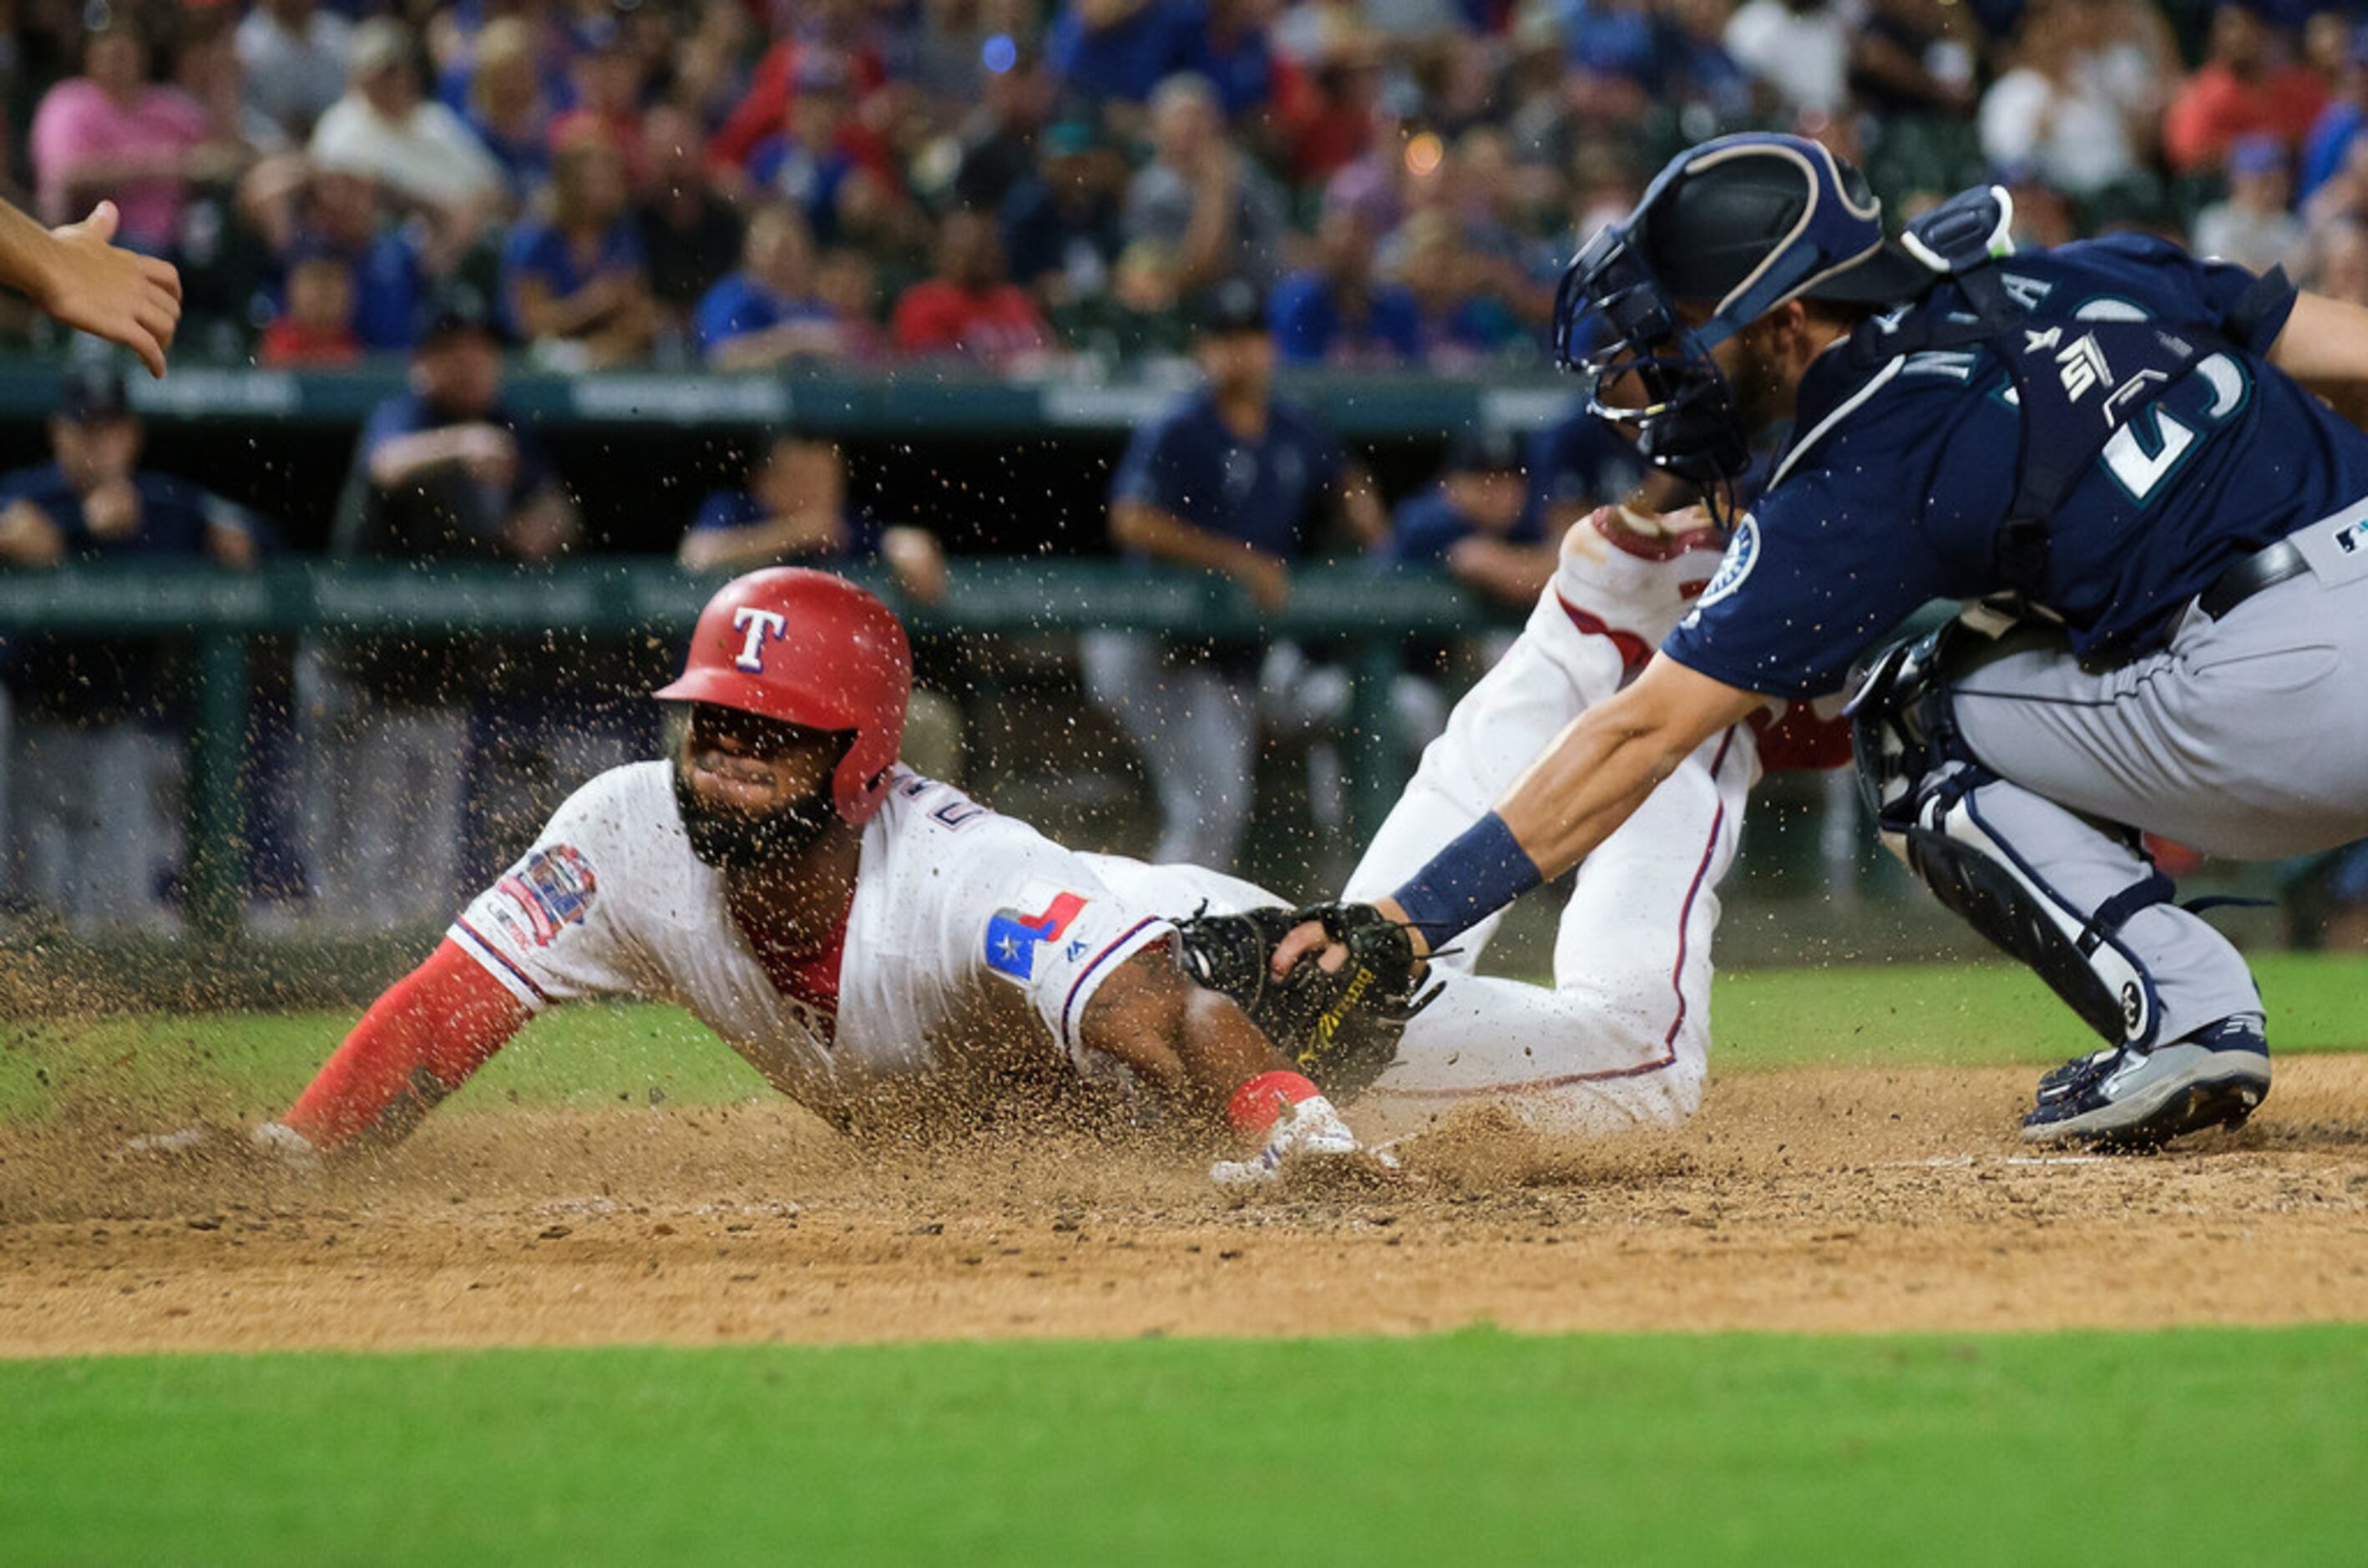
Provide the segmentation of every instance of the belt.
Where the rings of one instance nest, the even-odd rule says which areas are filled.
[[[2303,551],[2289,539],[2271,545],[2228,567],[2194,599],[2195,608],[2207,619],[2216,620],[2263,590],[2312,570]]]

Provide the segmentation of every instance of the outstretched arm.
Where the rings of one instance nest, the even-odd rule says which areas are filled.
[[[181,285],[172,264],[112,245],[119,216],[113,202],[101,201],[85,221],[51,230],[6,202],[0,200],[0,284],[26,294],[41,310],[65,324],[131,348],[154,376],[162,377],[181,312]]]
[[[2313,388],[2334,384],[2368,382],[2368,308],[2305,291],[2297,295],[2287,322],[2268,354],[2272,364]]]
[[[461,1085],[526,1023],[529,1012],[474,959],[446,939],[423,964],[386,992],[358,1024],[284,1118],[284,1124],[322,1153],[357,1142],[391,1143],[404,1138],[433,1107]]]
[[[1417,952],[1433,949],[1530,888],[1577,865],[1631,815],[1653,790],[1708,737],[1751,714],[1764,699],[1721,683],[1658,653],[1631,687],[1584,712],[1549,744],[1491,812],[1376,908],[1414,929]],[[1326,969],[1336,968],[1349,956],[1341,944],[1328,942],[1322,926],[1311,921],[1296,928],[1275,950],[1274,973],[1286,974],[1304,954],[1321,949]]]

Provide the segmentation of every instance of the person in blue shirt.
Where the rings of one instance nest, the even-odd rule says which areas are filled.
[[[1682,762],[1770,699],[1833,693],[1917,607],[1937,598],[1977,607],[1944,636],[1883,651],[1857,691],[1856,752],[1882,827],[1940,900],[2048,982],[2106,1044],[2044,1077],[2022,1131],[2029,1142],[2140,1145],[2246,1119],[2270,1087],[2263,1002],[2239,953],[2172,894],[2139,844],[2143,831],[2224,858],[2286,858],[2368,836],[2368,714],[2357,694],[2368,656],[2368,435],[2332,414],[2312,389],[2368,378],[2368,312],[2132,234],[2015,255],[2004,192],[1970,191],[1917,222],[1905,249],[1884,239],[1879,208],[1857,171],[1804,138],[1745,135],[1704,143],[1671,162],[1628,218],[1588,243],[1565,282],[1563,337],[1589,317],[1605,324],[1586,362],[1601,412],[1633,426],[1656,465],[1705,487],[1716,508],[1748,460],[1749,430],[1785,418],[1793,430],[1712,583],[1638,679],[1564,732],[1474,827],[1374,906],[1421,948],[1446,941],[1521,889],[1581,861]],[[1311,923],[1277,949],[1281,968],[1327,941]]]
[[[1417,360],[1423,349],[1422,307],[1405,285],[1374,277],[1374,242],[1367,221],[1358,209],[1338,204],[1326,210],[1316,228],[1315,265],[1289,275],[1278,284],[1269,301],[1269,315],[1282,362],[1291,365],[1350,365]]]
[[[517,225],[504,247],[501,288],[507,324],[513,335],[552,357],[565,369],[598,369],[638,360],[647,356],[658,324],[639,231],[630,213],[622,159],[604,130],[587,125],[554,151],[550,217]]]
[[[1111,481],[1111,541],[1133,558],[1217,572],[1235,581],[1259,610],[1277,610],[1290,599],[1292,565],[1309,553],[1320,511],[1334,511],[1360,548],[1379,540],[1387,525],[1368,477],[1310,415],[1273,397],[1274,344],[1257,290],[1238,281],[1223,286],[1199,307],[1195,355],[1206,384],[1136,433]],[[1113,711],[1144,756],[1161,806],[1164,832],[1156,858],[1229,868],[1247,824],[1260,674],[1271,653],[1266,642],[1160,642],[1123,632],[1087,638],[1082,649],[1089,693]],[[1275,685],[1299,686],[1293,652],[1277,653]],[[1297,708],[1298,692],[1269,693],[1269,706]]]
[[[837,312],[816,295],[814,243],[804,221],[794,207],[778,201],[759,208],[751,217],[743,241],[742,267],[720,279],[698,302],[691,324],[693,344],[702,362],[716,369],[761,369],[797,359],[831,358],[847,352],[846,334]]]
[[[903,591],[923,604],[938,604],[944,595],[947,567],[941,544],[928,530],[907,525],[884,526],[848,497],[844,457],[834,442],[786,428],[770,437],[740,488],[715,492],[704,499],[679,544],[677,559],[687,570],[738,573],[778,564],[829,565],[878,561],[886,564]]]
[[[1525,459],[1529,487],[1523,523],[1542,530],[1542,537],[1554,540],[1597,507],[1626,501],[1647,483],[1647,470],[1633,446],[1612,427],[1588,413],[1583,400],[1561,418],[1533,433]]]
[[[120,924],[167,927],[174,918],[168,890],[179,855],[177,824],[157,808],[178,769],[179,745],[173,730],[185,699],[185,670],[174,641],[117,635],[107,639],[0,639],[0,824],[14,823],[16,843],[0,843],[0,881],[19,881],[23,893],[84,931]],[[48,429],[54,460],[0,477],[0,568],[45,569],[69,563],[211,561],[226,568],[251,568],[267,542],[268,529],[245,510],[183,481],[140,468],[144,432],[119,375],[105,366],[70,369]]]
[[[1042,310],[1050,311],[1097,299],[1109,292],[1118,259],[1126,244],[1121,201],[1126,173],[1123,159],[1103,143],[1091,121],[1071,119],[1050,125],[1041,139],[1041,172],[1016,185],[998,208],[997,217],[1011,278],[1029,290]]]

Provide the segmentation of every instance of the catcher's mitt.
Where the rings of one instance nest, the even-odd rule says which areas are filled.
[[[1267,1036],[1334,1100],[1343,1101],[1365,1089],[1394,1061],[1405,1025],[1438,994],[1438,986],[1419,994],[1421,966],[1406,929],[1367,904],[1323,903],[1294,911],[1270,906],[1238,915],[1200,915],[1178,922],[1178,962],[1195,983],[1232,997]],[[1271,955],[1290,930],[1309,920],[1321,922],[1328,937],[1349,948],[1349,959],[1337,972],[1326,972],[1313,960],[1304,960],[1280,982],[1270,975]]]

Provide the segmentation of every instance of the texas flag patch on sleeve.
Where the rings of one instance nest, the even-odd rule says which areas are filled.
[[[1037,949],[1044,944],[1060,942],[1088,902],[1081,895],[1039,879],[1027,882],[1016,905],[998,908],[987,925],[985,940],[985,959],[990,969],[1022,983],[1032,980]]]

